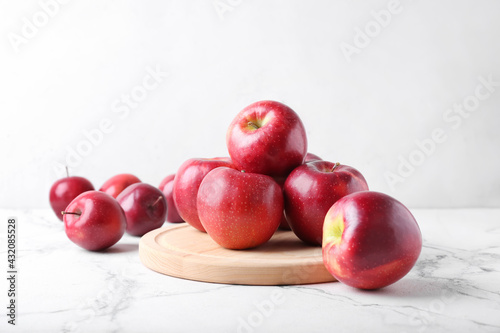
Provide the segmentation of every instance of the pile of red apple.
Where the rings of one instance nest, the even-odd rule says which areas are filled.
[[[361,173],[353,167],[323,160],[313,154],[308,154],[306,132],[298,115],[286,105],[273,101],[260,101],[250,105],[237,114],[227,130],[226,141],[229,157],[205,159],[195,158],[185,161],[174,174],[167,176],[158,188],[141,182],[137,177],[125,174],[116,176],[107,181],[99,191],[95,191],[91,183],[82,177],[67,177],[56,182],[51,189],[50,198],[53,209],[64,222],[66,233],[73,242],[88,250],[102,250],[118,242],[125,232],[137,237],[162,226],[165,220],[172,222],[185,221],[193,227],[208,234],[216,243],[225,248],[239,250],[254,248],[267,242],[278,228],[292,230],[299,239],[312,246],[322,245],[324,265],[337,280],[358,288],[375,289],[394,283],[408,273],[417,261],[422,245],[421,233],[416,221],[408,209],[400,202],[385,194],[368,190],[367,182]]]
[[[134,236],[140,236],[163,225],[166,219],[171,222],[183,222],[176,212],[172,201],[172,189],[173,175],[167,176],[159,188],[142,182],[136,176],[129,174],[119,174],[106,181],[97,192],[94,187],[87,179],[80,177],[68,177],[61,179],[54,183],[50,190],[50,203],[57,216],[64,221],[66,233],[70,240],[87,250],[98,251],[108,248],[118,242],[126,232]],[[170,203],[171,207],[167,212],[167,207]]]

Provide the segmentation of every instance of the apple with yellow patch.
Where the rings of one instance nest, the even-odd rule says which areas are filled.
[[[399,201],[385,194],[372,191],[361,191],[346,196],[339,200],[330,208],[325,217],[323,232],[322,250],[324,263],[329,272],[338,280],[350,286],[362,289],[378,289],[394,283],[406,275],[415,264],[420,254],[422,246],[422,237],[418,224],[409,210]]]

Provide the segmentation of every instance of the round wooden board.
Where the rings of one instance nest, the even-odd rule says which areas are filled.
[[[290,231],[277,231],[270,241],[256,248],[247,250],[231,250],[223,248],[213,241],[208,234],[199,231],[187,224],[170,227],[165,227],[151,231],[142,237],[139,244],[139,253],[141,260],[145,266],[157,272],[171,276],[187,279],[207,282],[248,285],[285,285],[319,283],[335,281],[334,277],[327,271],[323,263],[321,252],[321,247],[313,247],[305,245]]]

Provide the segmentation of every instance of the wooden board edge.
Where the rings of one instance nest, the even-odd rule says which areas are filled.
[[[196,257],[190,255],[180,254],[173,250],[164,248],[160,246],[155,242],[147,242],[148,239],[152,240],[164,231],[165,227],[150,232],[143,236],[139,243],[139,253],[141,261],[148,268],[159,273],[175,277],[204,282],[245,285],[293,285],[310,284],[332,282],[337,281],[325,268],[322,261],[314,260],[314,263],[306,265],[302,263],[288,267],[283,272],[283,267],[278,266],[270,267],[260,267],[266,270],[266,274],[253,274],[249,273],[248,268],[244,268],[233,266],[229,263],[223,261],[219,261],[219,266],[210,265]],[[163,257],[166,252],[170,255],[168,261]],[[224,277],[224,281],[221,281],[221,273]],[[173,226],[165,228],[175,228],[180,226]]]

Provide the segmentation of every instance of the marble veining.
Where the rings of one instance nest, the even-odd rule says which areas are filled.
[[[16,216],[19,224],[18,241],[18,316],[16,328],[8,325],[5,315],[1,316],[0,328],[1,332],[223,332],[358,332],[362,331],[379,332],[500,332],[500,210],[485,209],[431,210],[412,210],[422,230],[424,245],[419,261],[407,276],[391,286],[375,291],[356,290],[340,283],[330,283],[294,286],[242,286],[206,283],[179,279],[159,274],[144,267],[138,257],[138,238],[126,236],[115,246],[102,253],[87,252],[72,244],[65,236],[62,223],[48,210],[0,210],[2,218]],[[0,258],[6,258],[6,230],[0,230]],[[5,304],[7,283],[3,278],[0,287],[0,300]]]

